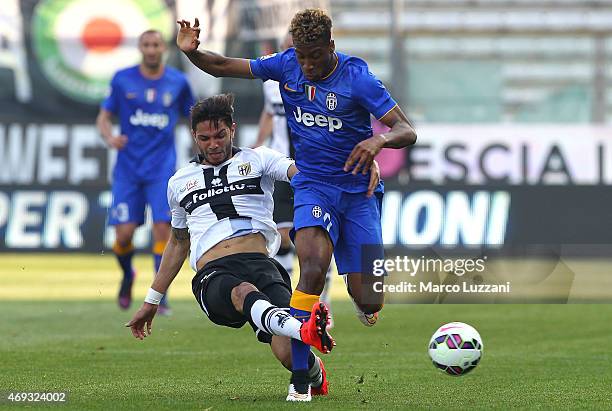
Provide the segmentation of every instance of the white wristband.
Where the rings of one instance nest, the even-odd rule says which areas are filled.
[[[385,142],[385,144],[389,141],[386,135],[382,133],[380,134],[379,134],[383,139]]]
[[[164,294],[157,291],[152,288],[150,288],[147,293],[146,298],[145,296],[144,302],[155,305],[159,305],[162,298],[163,298]]]

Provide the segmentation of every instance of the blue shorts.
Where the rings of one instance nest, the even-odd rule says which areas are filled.
[[[171,214],[167,199],[167,184],[170,176],[149,181],[138,181],[128,178],[123,178],[116,175],[113,182],[112,189],[112,195],[113,199],[111,208],[109,211],[109,218],[108,225],[114,225],[132,223],[139,225],[144,224],[145,218],[145,207],[147,203],[150,206],[154,223],[171,221]]]
[[[384,258],[384,251],[382,238],[381,213],[383,190],[378,191],[368,199],[365,192],[357,193],[346,192],[337,187],[309,178],[298,172],[292,179],[291,184],[294,190],[294,227],[292,234],[302,228],[319,226],[327,231],[334,247],[334,255],[339,274],[369,272],[362,260],[362,250],[367,246],[368,259],[373,258]]]

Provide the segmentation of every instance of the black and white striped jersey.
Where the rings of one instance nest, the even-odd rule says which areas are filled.
[[[280,236],[277,231],[272,216],[274,206],[272,197],[275,180],[288,181],[287,172],[293,161],[280,153],[265,147],[249,148],[234,149],[234,156],[218,166],[203,165],[197,160],[178,170],[168,182],[168,200],[172,215],[172,228],[189,228],[191,245],[190,256],[190,264],[195,271],[198,259],[207,251],[221,241],[230,238],[257,232],[262,233],[266,239],[267,247],[270,256],[275,255],[280,245]]]

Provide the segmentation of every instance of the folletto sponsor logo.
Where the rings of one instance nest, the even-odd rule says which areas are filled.
[[[209,189],[205,191],[201,191],[197,193],[194,193],[191,200],[195,203],[199,201],[203,201],[210,198],[226,193],[238,190],[243,190],[246,188],[246,184],[231,184],[218,189]]]

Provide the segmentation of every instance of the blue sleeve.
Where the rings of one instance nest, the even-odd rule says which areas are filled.
[[[357,71],[353,83],[353,97],[358,103],[379,120],[383,117],[397,105],[380,80],[364,67]]]
[[[119,100],[121,93],[119,84],[119,80],[117,79],[117,75],[115,74],[112,79],[110,85],[110,89],[108,94],[101,104],[101,108],[102,108],[114,114],[117,114],[119,107]]]
[[[282,53],[276,53],[269,55],[260,57],[249,61],[251,73],[254,77],[258,78],[264,81],[271,79],[276,81],[280,81],[283,64]]]
[[[183,78],[184,84],[181,94],[179,102],[179,108],[183,117],[189,117],[190,115],[191,108],[195,103],[193,94],[190,86],[186,78]]]

